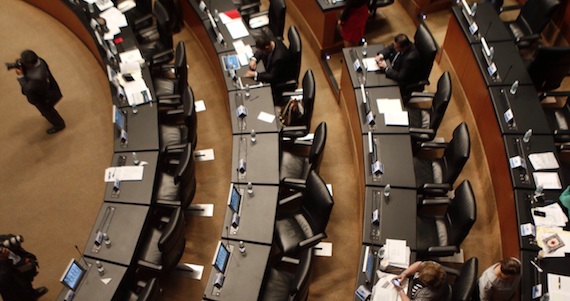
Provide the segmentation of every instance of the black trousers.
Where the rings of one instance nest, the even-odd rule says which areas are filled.
[[[43,103],[37,102],[39,103],[32,103],[40,112],[53,126],[58,128],[66,126],[64,121],[57,111],[53,106]]]

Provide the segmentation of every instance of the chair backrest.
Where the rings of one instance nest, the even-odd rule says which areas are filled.
[[[442,75],[438,81],[437,90],[434,96],[432,103],[432,112],[430,120],[430,128],[436,132],[441,123],[451,98],[452,90],[452,85],[450,75],[448,71],[445,71]]]
[[[196,188],[195,169],[195,161],[193,160],[193,156],[192,143],[190,142],[186,144],[186,145],[179,159],[179,163],[176,169],[174,177],[174,183],[179,186],[179,192],[178,196],[180,201],[180,206],[185,209],[189,206],[194,196]]]
[[[327,226],[334,203],[333,199],[328,190],[326,184],[318,174],[313,169],[309,173],[306,184],[306,189],[304,193],[303,203],[303,207],[306,217],[310,224],[314,234],[324,233]]]
[[[161,230],[162,233],[158,243],[159,250],[164,253],[170,251],[174,247],[176,243],[180,238],[184,236],[183,230],[184,222],[184,217],[182,214],[182,210],[179,206],[175,208],[173,208],[167,223]]]
[[[164,6],[159,0],[155,0],[154,6],[153,13],[156,19],[157,25],[156,24],[159,35],[160,42],[165,49],[173,49],[173,44],[172,31],[170,27],[170,18],[168,12]]]
[[[159,299],[161,292],[157,278],[150,278],[152,279],[148,280],[145,286],[138,294],[136,301],[154,301],[159,300]]]
[[[311,69],[306,71],[306,72],[303,78],[302,86],[303,90],[303,104],[304,110],[303,119],[301,123],[302,125],[306,125],[308,131],[311,127],[311,121],[312,117],[315,98],[316,86],[314,77],[313,73]]]
[[[420,56],[421,61],[421,65],[416,71],[418,80],[426,80],[428,79],[432,69],[434,60],[438,50],[438,46],[430,31],[424,23],[420,23],[418,27],[414,36],[414,44]]]
[[[314,170],[318,173],[320,167],[320,163],[322,160],[323,155],[327,137],[327,127],[326,122],[321,122],[317,127],[314,134],[314,137],[309,154],[309,162]]]
[[[144,14],[152,14],[153,9],[152,8],[152,0],[136,0],[136,10]]]
[[[169,21],[171,31],[176,33],[180,31],[183,25],[182,11],[178,0],[160,0],[162,5],[166,8],[166,12],[167,11],[169,16],[170,22]]]
[[[184,41],[179,41],[176,47],[175,52],[175,59],[174,64],[175,72],[178,77],[182,77],[182,76],[186,77],[186,81],[187,79],[187,59],[185,49],[185,45]]]
[[[301,251],[299,258],[299,263],[297,266],[296,273],[290,288],[290,295],[293,300],[297,301],[306,300],[308,294],[311,275],[312,269],[313,264],[314,252],[313,248],[308,248]]]
[[[540,34],[547,25],[559,4],[559,0],[528,0],[524,5],[521,10],[519,15],[516,21],[522,28],[526,27],[530,31],[529,34]]]
[[[472,257],[464,263],[461,269],[459,276],[455,280],[452,287],[452,301],[471,301],[474,293],[477,285],[478,263],[478,257]]]
[[[294,69],[294,75],[293,79],[298,83],[300,72],[301,67],[302,49],[302,44],[300,36],[296,26],[291,25],[288,31],[289,49],[288,47],[291,58],[291,64]]]
[[[470,136],[467,125],[463,122],[457,126],[453,133],[453,137],[445,149],[443,158],[445,166],[445,171],[443,177],[443,183],[448,183],[453,184],[459,175],[463,167],[467,161],[470,155]]]
[[[192,88],[188,85],[183,95],[183,99],[184,115],[185,117],[184,122],[188,130],[188,139],[187,141],[191,143],[194,148],[196,147],[197,137],[197,116],[195,108],[195,100]]]
[[[270,0],[269,11],[268,10],[269,25],[268,23],[269,28],[275,37],[283,39],[284,30],[285,24],[286,8],[286,4],[284,0]]]
[[[570,69],[570,46],[558,47],[548,47],[539,45],[533,59],[527,67],[528,72],[535,86],[538,91],[549,91],[559,88],[563,80],[567,75]]]
[[[475,197],[469,180],[464,180],[455,190],[455,196],[447,208],[447,217],[448,245],[452,245],[459,246],[463,241],[470,231],[471,227],[475,223],[477,214]]]

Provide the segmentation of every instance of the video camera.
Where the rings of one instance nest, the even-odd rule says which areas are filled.
[[[20,247],[21,243],[25,241],[24,240],[23,236],[19,235],[16,235],[12,237],[1,242],[0,243],[0,250],[4,247],[11,249],[16,248],[16,249]]]
[[[11,63],[5,63],[7,70],[16,69],[21,69],[23,66],[21,59],[17,59],[15,62]]]

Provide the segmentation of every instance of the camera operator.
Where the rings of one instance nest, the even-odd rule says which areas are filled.
[[[32,282],[38,271],[38,265],[36,256],[28,252],[20,246],[23,241],[23,237],[10,234],[7,235],[0,235],[0,294],[4,301],[32,301],[36,300],[48,291],[46,287],[42,287],[35,289],[32,286]]]
[[[12,64],[7,64],[8,70],[13,69],[15,70],[22,89],[22,94],[26,96],[29,103],[33,104],[47,120],[54,126],[46,131],[49,135],[65,129],[65,122],[53,106],[63,97],[56,81],[52,75],[46,62],[42,59],[38,57],[36,53],[30,50],[26,50],[21,53],[19,60]]]

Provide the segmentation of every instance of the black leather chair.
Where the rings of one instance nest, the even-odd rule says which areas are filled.
[[[420,56],[420,65],[417,69],[417,82],[410,84],[402,88],[402,96],[406,102],[412,92],[418,92],[424,90],[425,85],[429,85],[429,78],[433,65],[434,60],[439,48],[436,41],[427,27],[424,23],[420,23],[414,35],[414,44]]]
[[[194,96],[191,88],[188,86],[182,96],[182,106],[167,110],[160,110],[159,113],[160,139],[161,150],[164,152],[168,146],[190,143],[195,148],[197,141],[197,116],[194,103]]]
[[[256,2],[249,4],[240,6],[239,9],[240,13],[250,28],[252,28],[250,21],[254,20],[263,16],[267,16],[269,20],[267,26],[253,29],[252,35],[264,35],[272,38],[276,38],[283,40],[286,12],[286,5],[285,0],[269,0],[269,9],[266,11],[259,11],[260,2]]]
[[[290,150],[285,150],[281,153],[280,176],[282,182],[290,182],[294,179],[299,179],[306,180],[310,170],[315,170],[318,174],[326,143],[327,133],[327,127],[325,122],[321,122],[317,127],[314,134],[314,138],[310,146],[309,152],[307,153],[305,148],[307,148],[305,143],[295,143],[292,145],[287,145]],[[298,149],[304,146],[302,150]]]
[[[478,257],[472,257],[463,264],[460,270],[450,269],[444,267],[448,275],[451,274],[456,276],[451,287],[452,291],[451,298],[452,301],[469,301],[474,299],[473,296],[479,293],[476,291],[478,276]]]
[[[432,106],[426,109],[420,108],[407,108],[409,118],[410,132],[412,140],[414,144],[429,141],[434,139],[445,113],[451,98],[452,90],[452,85],[449,72],[445,71],[438,81],[437,90],[435,94],[416,92],[412,93],[411,102],[422,99],[421,101],[432,100]]]
[[[561,108],[544,108],[544,112],[549,125],[554,137],[555,142],[567,144],[570,143],[570,104],[567,99],[566,104]],[[564,148],[567,149],[567,147]]]
[[[196,189],[195,167],[195,163],[193,159],[192,145],[189,143],[186,144],[166,147],[166,151],[161,154],[162,165],[160,168],[155,197],[155,203],[161,205],[180,207],[185,210],[191,203],[194,197]]]
[[[302,251],[298,259],[287,257],[282,257],[279,263],[274,267],[270,267],[263,284],[264,288],[263,294],[260,301],[302,301],[306,300],[308,295],[312,270],[313,266],[314,252],[313,248],[307,248]]]
[[[538,91],[547,93],[550,91],[558,89],[564,79],[568,74],[570,70],[570,46],[558,47],[548,47],[539,45],[532,60],[527,65],[527,70],[535,86]]]
[[[299,208],[285,214],[278,212],[278,216],[275,223],[275,239],[279,248],[284,255],[289,255],[295,257],[303,250],[314,246],[327,236],[325,232],[334,203],[333,199],[328,190],[325,183],[315,171],[310,171],[306,182],[305,189],[295,194],[280,200],[279,205],[280,209],[286,207],[295,202],[300,202],[301,204]]]
[[[298,87],[300,71],[301,67],[302,49],[302,44],[300,36],[296,26],[291,25],[288,31],[289,48],[288,48],[291,58],[291,65],[294,71],[293,79],[287,81],[283,83],[279,83],[272,85],[273,93],[275,99],[279,99],[279,98],[283,92],[294,91]]]
[[[304,109],[304,113],[298,123],[290,125],[283,126],[281,130],[281,136],[285,138],[289,138],[293,139],[305,136],[309,133],[311,126],[311,122],[315,98],[316,86],[313,73],[311,69],[308,69],[304,75],[302,84],[303,88],[301,92],[287,92],[283,93],[284,98],[298,95],[302,95],[302,104]],[[279,116],[281,111],[281,107],[276,107],[277,116]]]
[[[368,6],[369,12],[369,16],[373,18],[374,16],[375,18],[376,12],[378,7],[384,7],[390,5],[394,3],[394,0],[369,0]]]
[[[182,8],[180,5],[179,0],[160,0],[167,11],[169,15],[170,21],[170,30],[174,33],[179,33],[183,26],[184,26],[183,21],[183,13]]]
[[[174,208],[169,208],[154,206],[148,222],[149,226],[145,231],[147,235],[146,239],[141,247],[138,263],[139,267],[162,273],[167,273],[175,268],[182,256],[185,248],[186,243],[184,233],[185,220],[180,207]]]
[[[153,76],[153,82],[155,90],[155,95],[159,97],[159,99],[164,100],[163,103],[168,103],[169,98],[163,96],[178,95],[183,93],[184,89],[187,85],[188,75],[187,76],[188,71],[186,54],[185,49],[185,42],[179,41],[176,47],[174,64],[163,64],[155,68]]]
[[[452,139],[447,144],[427,142],[420,145],[421,149],[436,148],[445,148],[443,156],[439,158],[430,158],[414,156],[414,168],[416,179],[416,183],[419,193],[431,195],[445,195],[447,191],[452,189],[453,184],[459,175],[468,159],[470,154],[470,135],[466,124],[463,122],[454,130]]]
[[[151,26],[153,23],[153,17],[152,13],[153,11],[152,4],[152,0],[136,0],[136,7],[125,12],[125,16],[127,17],[129,25],[131,25],[135,31]],[[120,3],[123,1],[117,1],[117,7],[120,7]]]
[[[139,48],[142,53],[145,60],[152,65],[155,64],[165,63],[171,61],[174,55],[164,55],[172,51],[173,43],[172,32],[170,28],[170,19],[165,7],[159,1],[155,1],[153,11],[156,21],[156,31],[152,28],[139,30],[139,42],[140,40]]]
[[[550,20],[560,3],[558,0],[529,0],[523,5],[516,5],[503,7],[500,11],[500,13],[507,11],[520,9],[520,12],[517,18],[513,21],[507,21],[505,23],[512,35],[516,43],[519,48],[527,48],[540,39],[540,35],[542,31],[546,26]]]
[[[158,278],[152,278],[146,281],[137,281],[135,285],[127,292],[127,296],[124,300],[133,301],[159,301],[162,293],[162,290],[159,285]]]
[[[456,188],[454,199],[448,200],[449,204],[444,215],[439,216],[418,214],[416,223],[417,233],[416,251],[419,257],[450,256],[460,251],[459,247],[469,232],[476,219],[476,203],[470,182],[465,180]],[[436,201],[424,200],[423,207],[433,204],[441,204],[442,199],[436,199]]]

